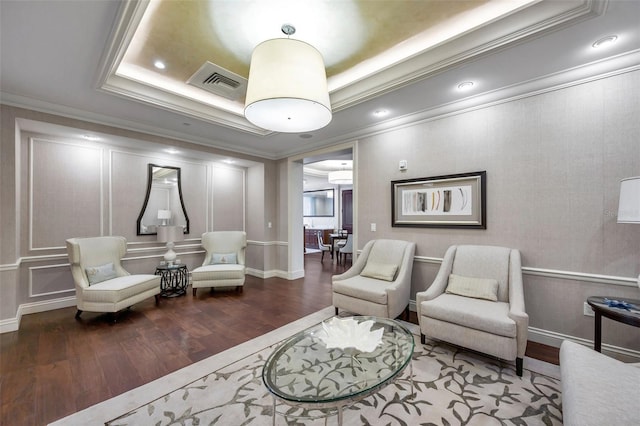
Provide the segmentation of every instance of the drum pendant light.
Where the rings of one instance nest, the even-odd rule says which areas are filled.
[[[290,133],[306,132],[319,129],[330,123],[332,116],[323,58],[319,51],[305,42],[288,38],[270,39],[255,47],[251,60],[244,113],[248,121],[257,126],[267,130]],[[282,26],[282,31],[289,36],[295,32],[295,28],[286,24]]]

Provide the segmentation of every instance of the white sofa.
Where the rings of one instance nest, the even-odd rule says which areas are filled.
[[[560,363],[562,388],[563,424],[569,426],[634,425],[640,424],[640,367],[636,364],[628,364],[602,354],[591,349],[570,341],[563,341],[560,350]]]

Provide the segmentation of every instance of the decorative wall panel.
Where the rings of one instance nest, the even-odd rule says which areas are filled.
[[[31,250],[58,248],[64,247],[66,239],[72,237],[98,236],[102,234],[103,212],[102,171],[102,150],[98,148],[36,138],[31,138],[29,145],[29,211],[30,215],[29,244]]]

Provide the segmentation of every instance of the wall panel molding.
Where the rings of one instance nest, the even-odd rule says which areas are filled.
[[[540,276],[566,280],[571,280],[575,281],[624,286],[637,287],[637,277],[627,277],[604,275],[570,271],[566,271],[522,266],[522,271],[523,275]],[[414,262],[441,265],[443,258],[420,256],[414,256]]]
[[[98,235],[102,235],[102,231],[104,228],[104,175],[103,171],[104,155],[104,151],[102,147],[89,145],[73,141],[64,141],[38,136],[29,136],[28,139],[28,228],[28,251],[57,250],[66,248],[64,246],[40,246],[36,247],[34,243],[34,219],[35,221],[34,198],[35,190],[34,185],[34,181],[36,177],[34,170],[35,150],[38,143],[54,144],[97,152],[99,154],[97,160],[99,163],[98,170],[99,176],[96,189],[99,194],[99,228],[97,231]]]

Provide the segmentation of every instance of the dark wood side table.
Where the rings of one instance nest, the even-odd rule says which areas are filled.
[[[175,264],[171,265],[160,265],[156,267],[155,275],[161,275],[161,296],[168,297],[173,297],[185,295],[188,282],[188,271],[186,265],[182,264]]]
[[[623,299],[612,297],[598,297],[594,296],[588,298],[587,302],[593,309],[595,314],[594,348],[595,351],[601,352],[601,324],[603,316],[616,321],[637,327],[640,327],[640,300],[634,299]],[[626,309],[617,307],[611,307],[605,302],[605,298],[611,300],[623,301],[636,307],[626,311]]]

